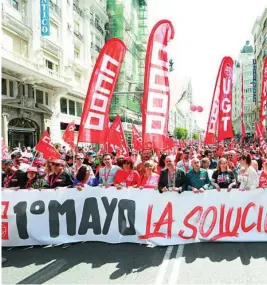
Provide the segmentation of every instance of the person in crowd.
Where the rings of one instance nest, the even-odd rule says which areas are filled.
[[[144,165],[146,161],[151,160],[149,161],[153,161],[152,158],[152,151],[149,149],[144,149],[141,154],[141,158],[142,162],[139,163],[136,167],[136,169],[140,175],[141,179],[146,174],[146,170]],[[157,173],[157,163],[153,162],[153,167],[152,171],[155,173]]]
[[[218,164],[218,162],[220,158],[218,151],[218,150],[219,149],[215,148],[213,150],[213,158]]]
[[[114,182],[115,186],[118,190],[123,188],[124,187],[135,187],[133,188],[139,187],[140,183],[140,177],[139,173],[135,170],[133,170],[133,163],[130,157],[125,157],[122,162],[122,169],[119,169],[116,173],[114,180]]]
[[[228,165],[228,162],[226,158],[221,158],[218,163],[217,168],[217,170],[215,170],[212,176],[211,183],[217,190],[217,191],[221,191],[222,188],[227,188],[229,192],[236,184],[236,181],[233,173],[230,169]]]
[[[259,177],[261,173],[261,171],[257,169],[259,169],[258,163],[258,160],[254,159],[251,161],[251,165],[255,170]]]
[[[250,152],[251,158],[252,160],[256,160],[258,165],[258,170],[261,170],[262,168],[262,161],[259,157],[257,152],[255,150],[251,150]]]
[[[22,160],[22,156],[21,152],[16,152],[12,154],[11,155],[11,159],[13,163],[13,165],[16,169],[23,170],[21,171],[26,172],[27,168],[31,166],[28,164],[23,163]]]
[[[132,153],[128,155],[130,156],[133,163],[134,165],[136,163],[138,155],[138,152],[134,150],[131,152]]]
[[[210,163],[210,162],[209,158],[205,157],[201,159],[200,163],[200,167],[207,170],[210,181],[211,181],[214,170],[213,169],[209,169]]]
[[[28,146],[23,152],[23,148],[22,151],[21,155],[22,153],[22,157],[26,157],[30,159],[33,158],[33,155],[31,151],[31,147]]]
[[[84,164],[85,164],[89,165],[92,169],[95,174],[96,170],[96,169],[98,165],[96,160],[95,159],[96,155],[94,151],[91,150],[87,152],[86,163],[84,160]]]
[[[213,155],[212,151],[208,149],[208,150],[205,151],[205,157],[206,157],[210,160],[210,164],[209,169],[215,169],[217,168],[217,164],[216,160],[213,159]]]
[[[259,188],[267,188],[267,160],[266,158],[263,162],[262,166],[262,170],[259,178]]]
[[[73,162],[73,155],[66,154],[65,160],[66,162],[66,167],[72,168],[70,167],[72,167],[74,163]]]
[[[165,168],[165,160],[168,155],[166,153],[162,153],[164,154],[161,154],[157,168],[157,172],[160,176],[161,171]]]
[[[89,165],[82,165],[77,172],[74,180],[73,185],[74,186],[79,190],[82,190],[82,186],[83,187],[86,185],[94,186],[99,183],[94,181],[95,178],[94,173],[92,176],[92,170],[91,170]]]
[[[251,165],[251,158],[250,154],[245,155],[244,153],[240,158],[240,162],[241,168],[238,173],[238,180],[240,183],[240,190],[248,190],[257,188],[259,184],[259,178],[257,173],[253,167]]]
[[[148,188],[150,188],[157,189],[159,177],[159,175],[153,171],[154,166],[155,166],[153,161],[151,160],[149,160],[145,162],[144,165],[145,174],[141,177],[141,181],[139,189]]]
[[[182,161],[183,152],[182,151],[178,151],[175,158],[175,165],[177,165],[177,164],[181,159]]]
[[[73,183],[71,178],[69,174],[63,170],[66,164],[64,160],[60,159],[55,159],[51,161],[53,168],[53,173],[49,175],[48,180],[49,188],[52,189],[63,188],[72,187]]]
[[[181,169],[186,173],[192,168],[191,165],[191,160],[189,158],[189,149],[184,149],[183,152],[182,158],[177,164],[177,168]]]
[[[123,165],[124,155],[118,155],[116,161],[115,165],[119,166],[121,168]]]
[[[186,175],[183,170],[180,169],[175,167],[175,161],[173,156],[167,156],[165,159],[166,168],[161,171],[159,179],[158,188],[159,192],[161,193],[169,191],[174,191],[180,193],[186,189],[186,184],[187,182]]]
[[[95,177],[94,173],[91,167],[92,166],[86,165],[84,163],[84,155],[81,153],[77,153],[75,156],[75,163],[71,169],[71,173],[72,177],[76,178],[81,167],[85,167],[85,170],[89,172],[88,176],[87,180],[86,179],[85,178],[81,181],[84,183],[85,179],[87,181],[88,180],[94,179]],[[84,170],[81,171],[84,172]]]
[[[195,193],[199,193],[204,192],[204,191],[209,189],[210,185],[210,181],[209,179],[207,170],[200,168],[200,161],[198,158],[194,158],[191,163],[192,163],[192,169],[187,172],[186,177],[187,177],[188,189],[189,190],[193,191]]]
[[[38,171],[37,167],[29,167],[27,170],[26,175],[27,173],[27,179],[25,189],[36,189],[49,188],[49,186],[45,179],[39,177]]]
[[[112,159],[110,154],[108,153],[107,153],[103,155],[103,159],[104,167],[99,170],[99,179],[100,185],[102,185],[106,187],[113,186],[114,184],[114,179],[117,172],[120,168],[119,166],[115,165],[112,164]]]
[[[2,178],[2,187],[6,188],[10,188],[25,189],[26,183],[26,173],[21,170],[14,167],[13,164],[12,160],[11,160],[5,159],[7,160],[2,160],[2,170],[4,174]]]

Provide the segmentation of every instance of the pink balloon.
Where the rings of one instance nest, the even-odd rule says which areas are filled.
[[[197,106],[193,105],[190,105],[190,110],[194,112],[195,111],[197,110]]]
[[[197,109],[198,112],[202,112],[203,111],[203,107],[202,106],[198,106]]]

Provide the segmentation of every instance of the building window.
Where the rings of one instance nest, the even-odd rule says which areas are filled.
[[[69,115],[75,115],[75,102],[71,100],[69,100]]]
[[[80,22],[74,21],[74,31],[79,33],[80,31],[80,27],[79,23]]]
[[[79,117],[81,117],[82,111],[82,104],[78,102],[76,102],[76,115]]]
[[[9,92],[10,97],[14,97],[14,82],[13,81],[9,81],[9,90],[10,94]]]
[[[36,89],[36,103],[44,104],[42,103],[44,103],[43,98],[43,91]]]
[[[46,59],[46,67],[49,69],[53,70],[53,63],[50,61]]]
[[[74,57],[75,59],[79,59],[80,57],[80,49],[77,47],[75,47],[74,50]]]
[[[45,103],[48,107],[49,103],[48,94],[49,93],[45,92]]]
[[[75,72],[75,81],[79,83],[81,82],[81,75],[79,73]]]
[[[67,114],[67,99],[65,98],[60,98],[60,105],[61,113],[66,114]]]
[[[2,79],[2,95],[7,95],[7,80],[3,78]]]
[[[19,11],[19,1],[17,0],[11,0],[11,3],[12,7]]]
[[[33,85],[29,84],[28,85],[28,98],[34,98],[34,92]]]

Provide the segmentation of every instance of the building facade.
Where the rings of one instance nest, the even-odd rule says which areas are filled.
[[[122,1],[112,0],[107,0],[107,9],[109,18],[109,22],[107,25],[107,39],[115,37],[121,39],[125,44],[127,49],[113,97],[110,113],[111,122],[117,114],[119,114],[123,123],[123,125],[129,146],[131,143],[132,123],[139,125],[141,124],[141,110],[140,106],[141,98],[143,95],[143,89],[145,62],[146,47],[148,38],[147,9],[147,0],[126,0]]]
[[[255,132],[254,124],[256,113],[256,95],[253,90],[253,75],[254,53],[253,49],[248,40],[242,49],[241,49],[238,61],[235,62],[234,74],[232,110],[233,122],[233,126],[235,135],[240,136],[241,134],[241,109],[242,81],[242,69],[243,71],[243,81],[244,103],[244,119],[246,131],[246,136],[253,136]]]
[[[22,146],[34,146],[44,131],[49,130],[53,143],[61,142],[62,134],[68,123],[74,120],[76,125],[76,137],[78,132],[83,105],[92,69],[100,49],[105,42],[105,25],[108,21],[106,9],[106,0],[75,1],[71,0],[55,0],[47,1],[50,5],[50,36],[41,37],[40,22],[40,1],[35,0],[21,1],[2,0],[2,33],[3,37],[2,46],[2,135],[9,147]]]
[[[256,100],[256,111],[257,119],[259,119],[260,107],[261,100],[262,78],[262,74],[264,58],[267,56],[267,9],[266,7],[263,13],[255,22],[252,29],[252,33],[254,37],[254,54],[256,62],[256,91],[257,95]]]

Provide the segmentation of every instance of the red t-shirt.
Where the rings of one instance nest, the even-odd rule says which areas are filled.
[[[263,173],[265,172],[263,170],[262,172],[259,179],[259,188],[267,188],[267,174]]]
[[[155,173],[152,173],[152,177],[151,175],[149,178],[145,176],[143,176],[140,186],[143,186],[145,188],[154,188],[158,186],[159,175]]]
[[[127,172],[121,169],[119,169],[116,173],[114,180],[114,184],[126,183],[127,188],[128,187],[137,185],[137,188],[140,184],[140,176],[138,172],[134,170]]]

